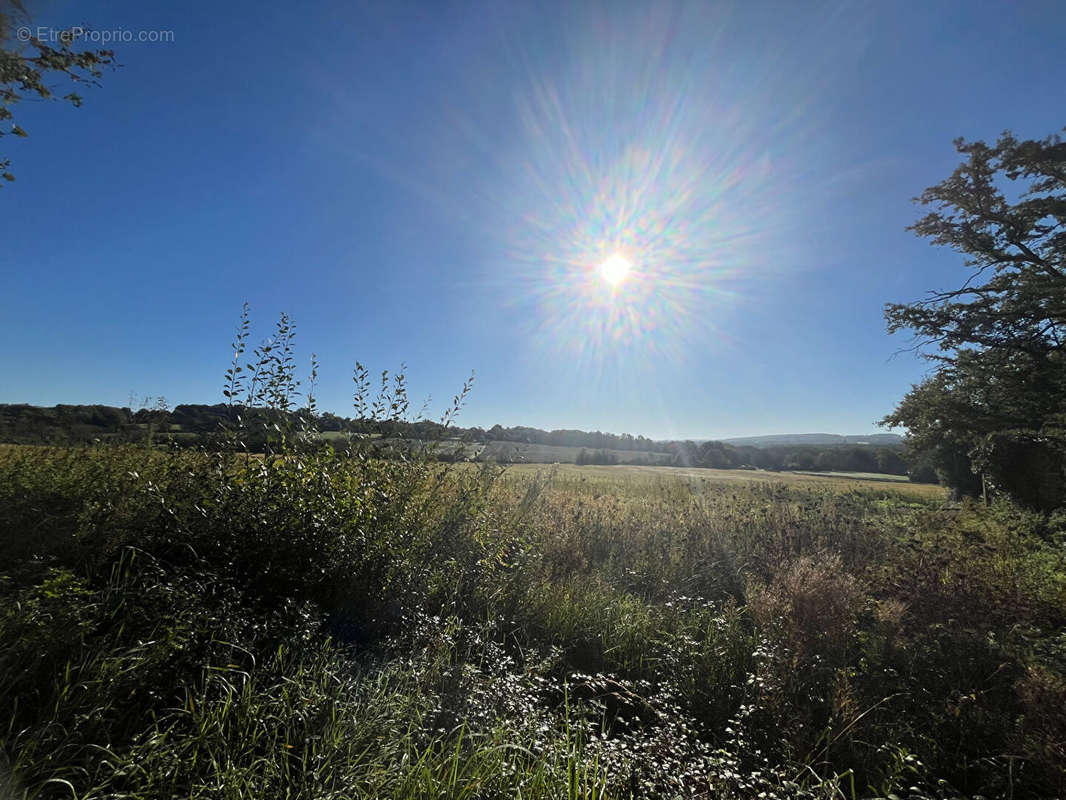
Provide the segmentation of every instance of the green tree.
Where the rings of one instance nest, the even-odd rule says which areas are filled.
[[[100,49],[93,50],[75,48],[84,29],[74,28],[58,34],[55,41],[38,38],[39,31],[32,26],[21,0],[0,0],[0,136],[27,137],[27,132],[14,121],[13,107],[20,101],[27,98],[64,100],[77,107],[81,105],[82,97],[73,91],[57,98],[48,81],[61,75],[78,85],[97,85],[104,67],[115,65],[113,50]],[[10,171],[10,159],[0,158],[0,177],[7,181],[14,181],[14,176]]]
[[[885,307],[889,331],[914,330],[916,347],[938,365],[934,374],[913,388],[882,424],[907,427],[911,454],[929,454],[945,484],[971,495],[990,485],[1029,505],[1047,509],[1062,505],[1066,497],[1066,352],[1066,145],[1059,135],[1021,142],[1008,131],[994,145],[957,139],[954,146],[965,159],[948,179],[926,190],[916,201],[932,209],[910,228],[919,236],[963,254],[971,275],[958,289],[932,292],[921,301]]]

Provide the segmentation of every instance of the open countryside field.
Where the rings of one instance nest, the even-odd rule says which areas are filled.
[[[645,450],[602,449],[568,446],[492,441],[486,443],[470,442],[454,439],[446,439],[432,445],[439,452],[451,455],[461,455],[465,460],[519,465],[576,464],[580,453],[605,454],[614,464],[636,467],[663,467],[671,464],[674,456],[668,452]],[[670,467],[676,475],[691,473],[705,478],[761,480],[776,479],[789,480],[789,476],[803,475],[824,478],[837,478],[865,481],[908,483],[908,476],[883,473],[803,470],[729,469]],[[351,435],[340,432],[325,432],[317,434],[321,440],[339,446],[351,439]]]
[[[213,3],[210,15],[178,3],[0,1],[0,163],[5,371],[0,390],[0,800],[1066,800],[1066,135],[1062,115],[1064,3],[979,3],[757,3],[672,0],[254,4]]]
[[[575,797],[850,797],[1060,796],[1066,780],[1061,708],[1066,699],[1066,558],[1063,523],[1000,505],[945,508],[939,487],[739,470],[392,462],[311,452],[272,457],[101,447],[83,449],[7,447],[0,450],[0,639],[0,710],[12,721],[0,735],[20,797],[52,797],[58,785],[77,796]]]
[[[832,477],[871,481],[886,481],[902,483],[909,480],[906,475],[897,475],[877,473],[832,471],[815,471],[799,470],[795,473],[823,477],[834,478]]]
[[[867,473],[839,473],[787,472],[743,469],[731,470],[663,466],[621,465],[610,466],[559,464],[554,466],[556,480],[609,484],[620,490],[643,483],[680,483],[696,490],[720,484],[776,484],[808,488],[812,490],[825,489],[843,492],[862,489],[891,492],[895,495],[910,496],[942,501],[947,498],[946,489],[934,484],[912,483],[903,476],[892,476]],[[531,476],[541,473],[548,467],[544,464],[515,464],[508,466],[508,471],[518,475]]]

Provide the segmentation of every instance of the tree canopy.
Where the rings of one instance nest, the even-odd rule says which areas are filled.
[[[76,47],[81,29],[76,28],[57,33],[54,41],[41,39],[29,24],[29,19],[20,0],[0,0],[0,136],[27,137],[27,132],[14,121],[13,105],[28,97],[42,100],[57,99],[48,80],[61,75],[76,84],[95,85],[102,74],[103,67],[115,64],[113,51],[105,49],[80,49]],[[10,171],[10,159],[0,157],[0,177],[7,181],[14,181],[14,176]],[[79,107],[83,98],[76,92],[68,92],[60,98]]]
[[[885,307],[889,331],[914,330],[917,347],[938,365],[934,374],[914,387],[883,423],[907,427],[911,448],[930,454],[945,482],[964,493],[974,493],[990,485],[1026,504],[1045,509],[1061,506],[1066,500],[1066,355],[1063,350],[1066,335],[1066,145],[1058,134],[1039,141],[1018,139],[1007,131],[994,145],[957,139],[954,146],[965,159],[949,178],[926,190],[915,200],[931,210],[909,229],[939,246],[947,246],[963,255],[970,274],[958,289],[931,292],[919,301]]]

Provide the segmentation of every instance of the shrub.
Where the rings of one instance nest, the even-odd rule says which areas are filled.
[[[757,625],[770,634],[793,654],[797,664],[806,662],[815,657],[822,657],[838,665],[842,662],[864,599],[863,591],[859,581],[844,571],[841,558],[828,552],[803,556],[783,566],[768,583],[753,580],[748,589],[748,603]]]

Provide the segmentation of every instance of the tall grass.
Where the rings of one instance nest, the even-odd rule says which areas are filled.
[[[247,398],[248,380],[278,382],[253,396],[279,410],[266,455],[245,452],[249,421],[236,412],[211,452],[174,452],[144,447],[0,449],[0,787],[12,797],[400,797],[643,797],[1060,796],[1066,793],[1066,556],[1063,518],[1030,515],[1005,506],[942,509],[937,499],[876,489],[742,481],[664,480],[639,470],[514,472],[435,461],[432,444],[382,450],[380,441],[354,439],[338,451],[314,443],[310,402],[298,417],[290,321],[246,366],[243,334],[226,391]],[[405,383],[387,375],[369,400],[366,369],[357,369],[357,406],[386,418],[407,411]]]

